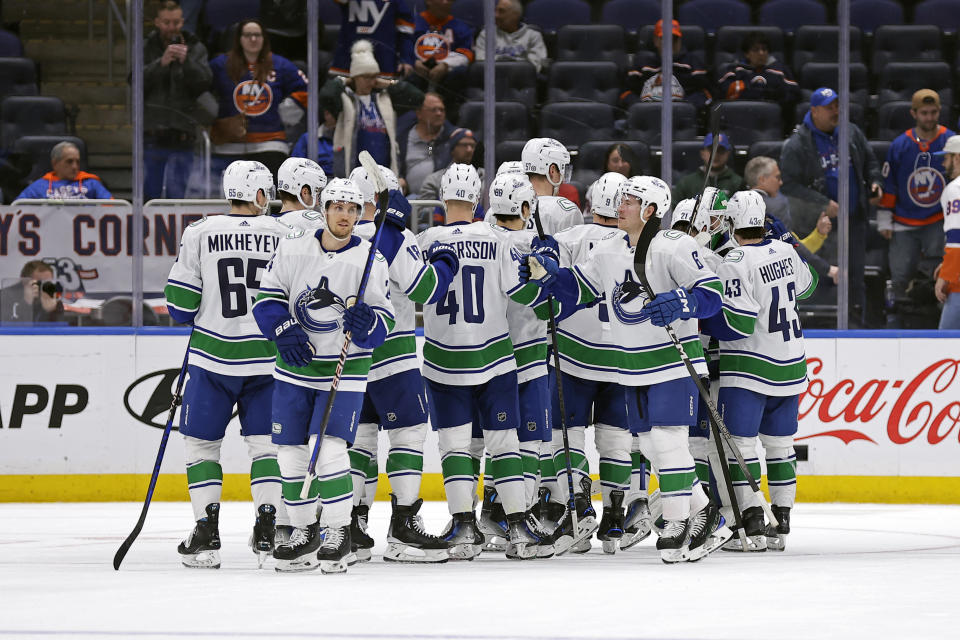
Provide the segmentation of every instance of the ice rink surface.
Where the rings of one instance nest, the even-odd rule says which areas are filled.
[[[425,566],[386,564],[382,560],[389,504],[376,503],[371,510],[371,531],[378,543],[372,562],[351,567],[347,575],[277,574],[271,566],[258,572],[254,556],[245,545],[254,519],[250,503],[224,503],[221,521],[223,567],[219,570],[191,570],[181,567],[175,546],[192,525],[188,503],[154,503],[146,525],[118,573],[111,568],[112,555],[138,519],[140,504],[0,504],[0,638],[133,638],[156,639],[257,638],[510,640],[647,638],[654,639],[759,638],[779,640],[786,638],[960,638],[957,612],[960,578],[960,506],[806,504],[796,507],[786,553],[744,554],[719,551],[697,564],[662,565],[650,539],[629,551],[606,557],[596,543],[589,555],[521,562],[487,554],[473,562]],[[429,531],[439,532],[447,520],[445,503],[429,503],[422,508]]]

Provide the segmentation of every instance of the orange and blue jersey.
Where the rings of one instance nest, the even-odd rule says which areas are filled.
[[[942,150],[947,140],[954,132],[940,125],[936,137],[930,141],[920,140],[914,127],[900,135],[891,143],[883,168],[883,195],[879,207],[893,211],[893,221],[903,225],[919,227],[944,219],[940,200],[947,182],[944,176],[942,159],[933,153]]]
[[[335,0],[340,6],[342,17],[337,44],[330,70],[332,74],[349,76],[351,46],[358,40],[364,39],[370,41],[382,76],[395,76],[400,64],[414,65],[414,13],[408,0]]]
[[[960,177],[950,182],[944,190],[941,201],[944,217],[944,228],[946,239],[944,258],[940,270],[939,277],[947,281],[950,293],[960,292]]]
[[[73,199],[113,199],[112,195],[101,182],[97,175],[80,170],[74,180],[66,180],[58,178],[55,172],[51,171],[29,185],[18,195],[16,199],[56,199],[60,200]]]
[[[416,18],[414,34],[415,43],[414,50],[416,58],[425,62],[429,60],[446,63],[450,68],[465,66],[473,62],[474,58],[473,45],[473,29],[464,22],[451,16],[440,20],[427,11],[423,11]]]

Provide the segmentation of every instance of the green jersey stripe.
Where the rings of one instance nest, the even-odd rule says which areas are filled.
[[[544,342],[514,349],[514,353],[518,369],[530,364],[536,362],[545,363],[547,356],[547,345],[545,341]]]
[[[275,346],[272,342],[264,338],[252,338],[241,341],[227,341],[198,331],[193,332],[190,341],[191,348],[220,359],[237,361],[275,357],[277,353]]]
[[[513,345],[508,337],[476,349],[446,349],[430,342],[425,342],[423,349],[423,359],[444,369],[480,369],[507,356],[513,355]]]
[[[177,308],[189,311],[195,311],[199,309],[201,300],[201,294],[192,290],[172,284],[166,284],[164,291],[165,297],[168,302]]]
[[[301,368],[291,366],[278,357],[276,361],[276,368],[280,370],[294,374],[301,379],[305,378],[320,382],[332,379],[336,371],[337,360],[313,360],[309,366]],[[348,356],[342,374],[345,377],[367,376],[373,358],[368,354],[354,356]]]
[[[436,289],[438,283],[436,274],[434,269],[431,264],[428,268],[423,270],[417,282],[408,293],[409,299],[422,304],[427,302],[433,295]]]
[[[401,335],[403,336],[388,337],[384,343],[373,351],[372,364],[374,364],[403,355],[416,354],[416,340],[415,336],[409,335]]]
[[[783,364],[776,364],[760,358],[745,354],[733,354],[721,353],[720,360],[720,373],[747,373],[771,382],[782,383],[802,382],[806,379],[807,367],[806,360],[802,359],[795,363]]]
[[[723,314],[727,325],[733,330],[745,336],[752,335],[755,328],[756,320],[756,316],[743,315],[727,307],[723,307]]]
[[[670,344],[656,349],[640,352],[621,352],[620,357],[621,370],[632,372],[640,372],[651,369],[658,369],[663,366],[677,363],[681,361],[679,354],[674,346]],[[698,336],[693,336],[682,340],[684,351],[691,360],[703,359],[704,355]]]

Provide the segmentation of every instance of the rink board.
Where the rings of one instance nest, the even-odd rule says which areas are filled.
[[[142,500],[153,465],[187,337],[181,330],[46,333],[5,331],[0,337],[0,502]],[[798,464],[798,500],[805,501],[960,503],[960,334],[943,337],[933,332],[911,333],[847,332],[842,339],[828,332],[813,333],[807,341],[809,388],[801,399],[797,444],[803,446]],[[235,419],[223,443],[224,499],[249,499],[246,452]],[[182,439],[171,435],[155,497],[160,500],[186,500]],[[430,433],[425,448],[423,498],[444,498],[435,434]],[[587,439],[591,468],[597,470],[597,456]],[[378,496],[385,496],[389,485],[382,475]]]

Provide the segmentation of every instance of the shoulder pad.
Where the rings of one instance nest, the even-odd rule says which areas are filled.
[[[208,220],[207,216],[205,216],[193,222],[188,225],[190,227],[195,227],[200,225]]]
[[[742,249],[732,249],[725,254],[723,262],[729,262],[734,263],[739,262],[744,258],[744,253]]]

